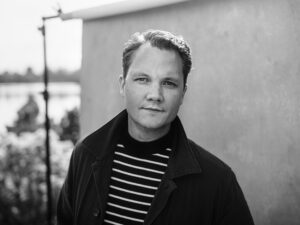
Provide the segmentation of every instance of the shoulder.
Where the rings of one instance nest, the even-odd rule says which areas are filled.
[[[72,155],[74,159],[74,160],[83,162],[82,161],[87,158],[96,159],[98,154],[97,153],[98,151],[104,149],[100,146],[103,146],[103,142],[107,139],[105,137],[107,133],[104,127],[102,127],[87,136],[77,143],[75,147]]]
[[[217,177],[224,177],[232,176],[233,172],[229,165],[228,165],[222,160],[207,150],[197,144],[193,141],[189,139],[188,138],[188,142],[191,150],[194,155],[195,158],[198,162],[201,168],[203,173],[210,176],[213,175]]]
[[[204,190],[208,193],[218,193],[218,196],[222,196],[234,189],[237,189],[239,186],[235,174],[229,165],[228,165],[222,160],[210,152],[200,146],[191,140],[188,140],[190,148],[195,159],[199,164],[201,169],[201,173],[194,177],[194,182],[195,187],[198,187]]]
[[[243,193],[238,182],[234,172],[232,170],[227,164],[217,157],[190,140],[188,140],[191,150],[194,154],[196,159],[201,166],[202,171],[200,175],[193,184],[197,189],[202,190],[205,196],[204,199],[208,200],[208,202],[213,202],[215,211],[214,213],[215,217],[214,219],[216,224],[248,224],[254,225],[253,220],[246,201]],[[214,201],[210,198],[212,193],[214,197]]]
[[[83,153],[87,153],[93,156],[94,157],[99,157],[101,158],[106,153],[105,151],[110,149],[116,141],[116,137],[117,138],[121,128],[126,121],[127,115],[126,111],[123,111],[109,121],[104,125],[81,140],[77,145],[75,149],[75,150],[79,155]]]

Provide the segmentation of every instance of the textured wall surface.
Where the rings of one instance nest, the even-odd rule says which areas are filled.
[[[145,11],[88,21],[83,22],[83,54],[81,83],[82,87],[81,124],[83,137],[106,122],[123,108],[122,100],[119,94],[118,77],[121,72],[121,59],[123,44],[133,32],[150,28],[165,29],[184,36],[192,47],[194,68],[189,78],[187,94],[180,115],[188,136],[230,165],[235,172],[243,189],[256,223],[260,225],[299,224],[300,218],[300,19],[300,0],[196,0],[189,2]]]

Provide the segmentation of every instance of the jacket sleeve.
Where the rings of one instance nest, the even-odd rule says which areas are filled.
[[[217,219],[216,224],[221,225],[254,225],[253,219],[243,193],[237,180],[235,175],[230,169],[225,180],[219,188],[221,192],[218,207],[219,207],[219,211]]]
[[[58,198],[57,209],[57,225],[72,225],[73,223],[73,203],[72,205],[73,199],[73,191],[72,191],[74,176],[74,165],[75,151],[73,151],[70,161],[68,172]]]

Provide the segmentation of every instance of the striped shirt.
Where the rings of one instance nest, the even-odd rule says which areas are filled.
[[[126,137],[132,140],[128,141],[122,141],[117,145],[115,149],[111,175],[106,210],[105,215],[104,224],[113,224],[117,225],[122,224],[143,224],[161,180],[167,168],[171,148],[166,147],[169,139],[167,135],[160,140],[148,143],[139,142],[132,139],[128,136]]]

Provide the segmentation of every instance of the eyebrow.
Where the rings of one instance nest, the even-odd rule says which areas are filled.
[[[172,81],[178,83],[180,82],[180,78],[174,77],[170,74],[167,74],[169,75],[165,75],[167,76],[161,79],[162,80]],[[133,79],[134,77],[143,76],[152,77],[146,73],[137,71],[133,71],[132,74]]]
[[[134,72],[133,71],[132,76],[150,76],[148,74],[141,72]]]
[[[175,81],[179,81],[180,79],[172,77],[165,77],[164,80],[170,80]]]

